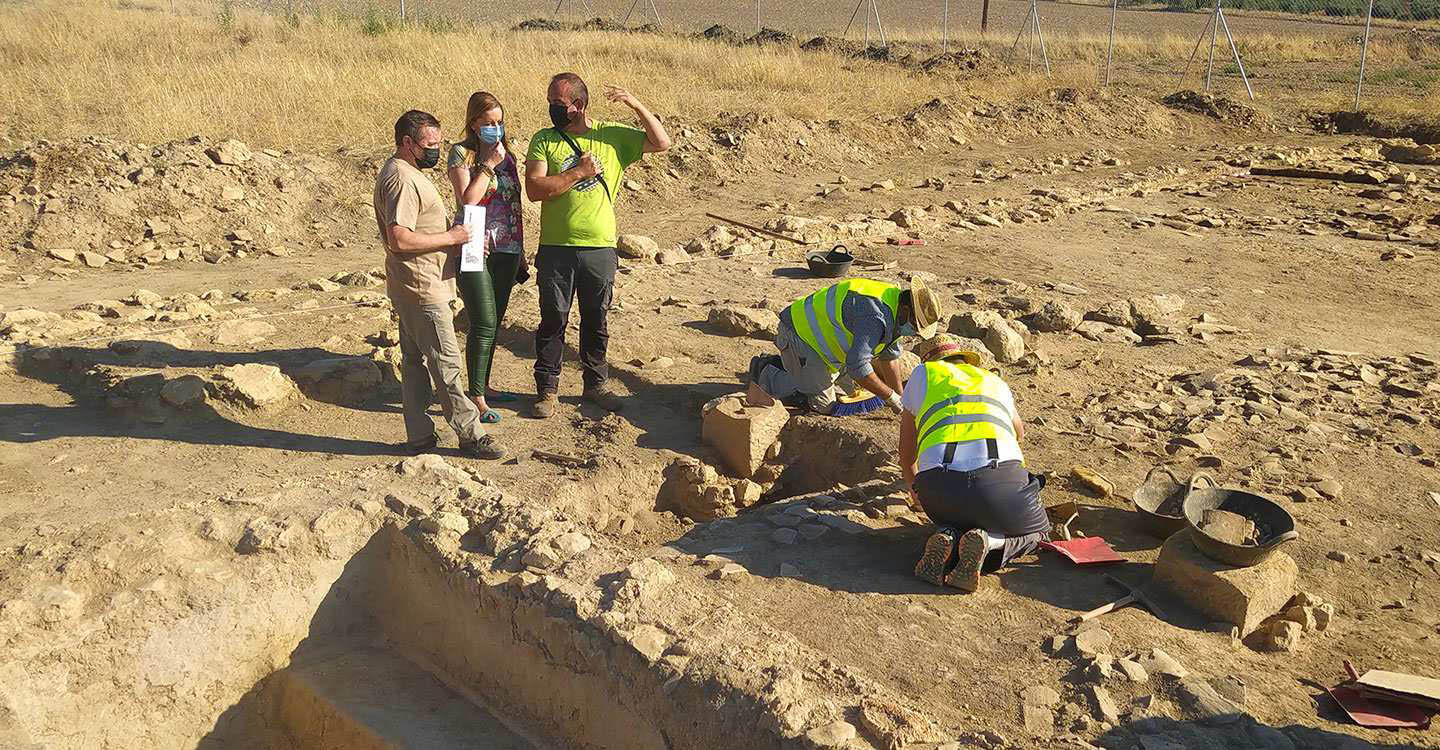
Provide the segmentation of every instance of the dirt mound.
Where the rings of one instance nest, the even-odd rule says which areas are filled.
[[[769,28],[763,28],[758,33],[746,40],[746,44],[761,45],[771,44],[780,45],[792,45],[797,42],[796,38],[792,35],[786,32]]]
[[[856,56],[863,50],[860,45],[848,40],[823,36],[817,36],[800,45],[802,49],[808,51],[824,51],[833,52],[847,56]]]
[[[937,55],[927,59],[920,63],[919,68],[922,72],[931,73],[942,72],[954,70],[978,70],[987,60],[987,54],[977,49],[961,49]]]
[[[17,195],[16,209],[0,214],[0,241],[73,265],[100,267],[110,263],[143,265],[179,260],[219,262],[256,253],[289,254],[286,244],[306,235],[297,226],[315,209],[316,195],[327,194],[348,177],[332,160],[265,149],[254,151],[238,140],[210,141],[197,137],[151,146],[93,137],[62,141],[40,141],[0,158],[0,191]]]
[[[626,30],[624,26],[620,24],[601,17],[595,17],[577,26],[577,30],[592,31],[622,31]]]
[[[1327,113],[1316,113],[1309,118],[1313,127],[1326,133],[1362,134],[1383,138],[1408,138],[1419,144],[1440,144],[1440,123],[1434,122],[1397,121],[1384,119],[1370,112],[1338,111]]]
[[[1176,125],[1174,112],[1141,97],[1057,87],[1045,96],[1001,105],[970,96],[931,99],[896,119],[916,137],[934,138],[952,134],[959,130],[975,130],[999,133],[1022,129],[1029,133],[1047,136],[1154,136],[1172,133]]]
[[[565,25],[555,20],[546,18],[533,18],[521,22],[512,29],[518,31],[560,31],[566,29]]]
[[[1208,116],[1227,123],[1244,127],[1254,127],[1263,125],[1266,120],[1265,116],[1254,108],[1223,96],[1204,94],[1190,90],[1184,90],[1162,98],[1162,103],[1169,107]]]
[[[696,37],[728,44],[739,45],[744,43],[744,39],[738,32],[723,25],[716,24],[707,28],[696,36]]]
[[[854,56],[872,61],[893,63],[903,66],[912,66],[916,56],[909,50],[901,45],[890,44],[888,45],[874,45],[861,50]]]
[[[629,32],[639,34],[661,34],[663,31],[660,26],[654,23],[648,23],[643,25],[631,28]]]

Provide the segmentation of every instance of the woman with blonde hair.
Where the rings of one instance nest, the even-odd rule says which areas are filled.
[[[500,414],[489,407],[489,401],[513,401],[516,396],[489,389],[489,381],[497,331],[506,309],[513,286],[528,278],[528,264],[524,255],[520,182],[516,159],[505,128],[503,107],[495,95],[482,91],[472,94],[467,102],[464,137],[450,149],[447,167],[461,215],[466,204],[486,207],[484,230],[486,269],[459,274],[458,285],[470,322],[466,346],[468,392],[487,424],[500,421]]]

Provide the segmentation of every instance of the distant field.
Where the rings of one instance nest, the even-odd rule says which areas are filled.
[[[653,0],[665,27],[696,31],[717,23],[744,32],[757,29],[757,19],[765,26],[801,35],[840,34],[855,13],[856,3],[850,0],[737,0],[710,2],[701,0]],[[1354,33],[1346,27],[1364,25],[1364,0],[1224,0],[1234,33],[1342,35]],[[406,0],[408,12],[478,22],[508,22],[555,15],[557,0],[517,0],[513,2],[479,3],[468,0]],[[1186,12],[1181,6],[1210,6],[1206,0],[1172,0],[1172,4],[1122,2],[1118,27],[1131,33],[1196,34],[1205,23],[1205,10]],[[903,35],[939,36],[946,0],[875,0],[885,27]],[[1106,32],[1109,24],[1109,3],[1053,2],[1040,2],[1042,21],[1056,32]],[[586,13],[584,0],[560,0],[560,16],[576,20],[592,15],[618,21],[629,15],[633,26],[653,22],[648,0],[589,0],[593,13]],[[245,4],[274,9],[368,11],[397,13],[401,0],[245,0]],[[1403,6],[1406,0],[1377,0],[1376,28],[1383,32],[1421,26],[1440,35],[1440,0],[1407,0],[1412,13],[1425,21],[1393,20],[1396,15],[1380,16],[1381,5]],[[1026,0],[990,0],[990,29],[996,33],[1018,30],[1029,8]],[[982,0],[949,0],[950,29],[957,32],[979,31]],[[1290,14],[1279,11],[1286,6],[1313,10],[1305,14]],[[856,31],[862,31],[863,12],[856,17]]]
[[[491,81],[503,96],[528,96],[557,67],[583,67],[610,80],[628,81],[666,109],[708,117],[736,109],[806,118],[830,111],[888,113],[952,89],[1009,99],[1057,86],[1093,87],[1101,81],[1107,54],[1108,8],[1045,1],[1039,5],[1055,75],[1048,79],[1025,70],[1023,42],[1016,60],[1009,51],[1028,5],[1020,0],[991,0],[991,34],[977,33],[979,0],[951,0],[952,44],[985,50],[983,69],[954,81],[919,74],[911,68],[783,47],[741,48],[684,38],[717,22],[748,36],[756,28],[753,2],[702,4],[697,0],[655,0],[667,34],[513,34],[506,31],[521,19],[551,16],[555,0],[524,0],[503,5],[462,0],[406,0],[408,25],[399,24],[399,0],[110,0],[101,2],[0,2],[0,45],[11,62],[7,85],[0,88],[0,133],[85,132],[100,123],[106,131],[170,137],[202,131],[219,117],[241,123],[270,142],[282,142],[294,113],[305,112],[313,135],[336,144],[374,100],[420,90],[439,107],[459,102],[473,80]],[[1352,104],[1360,58],[1357,27],[1233,14],[1230,21],[1259,99],[1311,109],[1335,109]],[[1117,22],[1113,78],[1115,87],[1151,96],[1203,85],[1202,65],[1180,75],[1207,20],[1204,14],[1125,10]],[[1432,115],[1440,101],[1440,34],[1387,28],[1376,32],[1368,60],[1366,107]],[[802,41],[816,35],[840,36],[855,5],[804,0],[765,2],[760,7],[764,26],[785,28]],[[919,60],[939,52],[939,0],[877,0],[888,30]],[[1223,41],[1216,57],[1215,91],[1232,95],[1244,93]],[[594,0],[593,12],[618,23],[632,0]],[[646,3],[629,21],[633,27],[651,20]]]
[[[1363,18],[1340,15],[1360,0],[1223,0],[1226,5],[1245,6],[1225,11],[1238,48],[1262,96],[1304,91],[1341,98],[1352,93],[1359,68]],[[699,0],[653,0],[663,29],[692,34],[718,23],[747,36],[762,26],[787,31],[801,42],[818,35],[841,36],[854,17],[848,37],[856,42],[864,37],[864,7],[851,0],[733,0],[725,3]],[[1182,81],[1180,74],[1206,28],[1210,15],[1154,2],[1121,8],[1116,18],[1112,78],[1118,85],[1200,86],[1199,72]],[[483,4],[468,0],[404,0],[410,20],[444,28],[472,23],[507,26],[529,18],[554,18],[576,22],[595,16],[634,27],[655,22],[647,0],[559,0],[534,0]],[[1440,21],[1412,22],[1376,19],[1366,68],[1371,90],[1415,98],[1431,96],[1440,80]],[[1067,79],[1094,83],[1103,79],[1111,19],[1108,3],[1042,2],[1038,7],[1051,64],[1064,69]],[[981,0],[948,1],[948,38],[953,44],[983,48],[1006,60],[1030,10],[1027,0],[990,0],[988,35],[980,35]],[[939,50],[946,0],[875,0],[889,40],[931,46],[926,55]],[[395,19],[401,0],[244,0],[252,6],[282,12],[291,7],[298,13],[342,13],[352,18]],[[1243,92],[1223,34],[1216,52],[1216,72],[1221,90]],[[1440,0],[1377,0],[1377,7],[1407,7],[1418,16]],[[1314,13],[1299,15],[1259,9],[1278,7],[1313,7]],[[1207,0],[1168,0],[1175,5],[1205,5]],[[1022,40],[1018,52],[1022,62],[1026,44]]]

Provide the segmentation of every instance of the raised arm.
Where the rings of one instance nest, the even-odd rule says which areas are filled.
[[[666,151],[672,146],[672,142],[663,125],[656,116],[635,97],[623,88],[612,86],[606,86],[606,96],[610,101],[623,104],[631,108],[639,119],[646,134],[646,138],[643,148],[643,153],[657,153]]]
[[[457,191],[463,205],[479,205],[485,197],[491,186],[496,180],[495,170],[504,160],[506,153],[502,144],[482,146],[477,158],[476,169],[467,176],[468,183],[463,192]]]

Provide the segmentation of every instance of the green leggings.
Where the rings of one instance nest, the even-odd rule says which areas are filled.
[[[469,320],[469,329],[466,348],[466,360],[468,380],[467,394],[473,397],[483,395],[488,386],[498,327],[504,316],[522,256],[516,253],[491,253],[486,260],[487,271],[459,273],[458,286]]]

